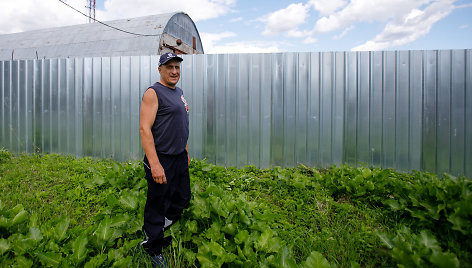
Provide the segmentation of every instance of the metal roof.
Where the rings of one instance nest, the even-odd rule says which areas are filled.
[[[9,34],[0,35],[0,60],[49,58],[84,57],[124,56],[145,55],[153,55],[160,54],[160,42],[164,32],[192,47],[194,37],[196,41],[196,50],[200,53],[204,53],[199,34],[193,21],[187,14],[180,12],[172,13],[103,22],[109,25],[129,32],[152,36],[142,36],[129,34],[106,26],[97,22],[93,23],[45,29]]]

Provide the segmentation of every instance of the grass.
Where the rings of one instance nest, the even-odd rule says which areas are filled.
[[[379,171],[363,168],[334,168],[319,170],[303,167],[287,169],[276,168],[263,170],[252,167],[246,167],[241,169],[218,167],[193,159],[190,168],[192,185],[202,189],[193,188],[193,194],[204,191],[213,184],[224,190],[224,194],[235,198],[246,197],[255,211],[263,213],[267,224],[289,249],[292,257],[298,263],[302,263],[313,251],[320,252],[329,263],[338,267],[396,267],[398,260],[392,257],[392,252],[379,238],[378,233],[385,233],[392,236],[403,226],[421,230],[417,219],[399,211],[391,211],[382,204],[383,200],[391,198],[389,184],[383,189],[382,183],[390,179],[411,183],[415,181],[416,176],[390,171]],[[144,172],[139,162],[118,163],[114,161],[49,154],[40,154],[12,156],[6,151],[0,149],[0,206],[9,209],[21,204],[39,223],[50,222],[56,223],[63,217],[71,218],[70,229],[79,228],[92,230],[104,216],[116,213],[110,207],[114,201],[110,199],[111,195],[131,189],[139,189],[138,211],[135,217],[141,217],[145,196]],[[185,229],[178,224],[170,229],[174,236],[173,246],[166,249],[164,255],[173,267],[190,267],[184,247],[195,246],[182,238],[179,231]],[[444,242],[447,238],[437,237],[443,249],[454,251],[461,261],[461,267],[470,267],[471,255],[468,248],[463,242],[454,240]],[[137,245],[132,247],[121,257],[130,256],[133,267],[150,267],[150,260],[141,247]],[[144,238],[143,232],[137,231],[115,241],[110,251],[127,241],[137,241]],[[182,219],[181,224],[192,221],[192,206]],[[0,255],[0,266],[4,266],[12,255]],[[378,181],[374,190],[368,182],[376,177]],[[194,249],[194,254],[201,254],[201,249]],[[352,185],[349,180],[357,180]],[[370,190],[362,194],[365,189]]]
[[[43,221],[59,215],[70,216],[74,224],[85,225],[90,224],[90,219],[100,208],[98,192],[89,192],[84,188],[84,183],[92,178],[96,174],[105,174],[111,165],[110,161],[101,161],[90,158],[77,158],[52,154],[50,155],[22,155],[18,157],[12,157],[0,167],[0,175],[1,185],[0,194],[2,201],[8,207],[12,207],[18,204],[23,204],[26,210],[35,212],[39,216],[39,220]]]

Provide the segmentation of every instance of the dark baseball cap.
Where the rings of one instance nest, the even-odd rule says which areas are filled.
[[[183,61],[183,59],[174,53],[165,53],[160,56],[159,65],[160,66],[167,63],[169,60],[174,59],[178,60],[179,62]]]

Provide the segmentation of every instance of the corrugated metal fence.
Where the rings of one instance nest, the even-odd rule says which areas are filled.
[[[471,49],[434,51],[344,52],[259,54],[186,55],[182,64],[182,76],[180,84],[189,103],[191,114],[189,147],[192,157],[205,158],[218,165],[242,166],[251,164],[260,167],[305,165],[322,167],[340,163],[365,164],[406,171],[417,170],[472,176],[472,62]],[[128,160],[142,158],[139,134],[139,108],[142,94],[148,86],[159,79],[157,71],[157,56],[88,58],[17,61],[0,61],[0,83],[1,121],[0,146],[14,152],[50,152]]]

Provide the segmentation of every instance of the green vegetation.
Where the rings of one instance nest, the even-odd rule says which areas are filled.
[[[275,168],[262,170],[251,166],[239,169],[218,167],[193,158],[190,166],[193,201],[182,217],[166,234],[173,237],[172,245],[166,249],[165,256],[174,267],[420,267],[472,267],[472,217],[472,182],[468,179],[445,175],[441,177],[423,172],[407,174],[385,169],[344,166],[334,166],[327,169],[318,169],[302,166],[287,169]],[[140,162],[118,163],[114,161],[49,154],[13,156],[5,150],[0,150],[0,267],[34,267],[41,266],[64,267],[150,267],[149,259],[139,245],[144,236],[141,230],[146,191],[143,168]]]

